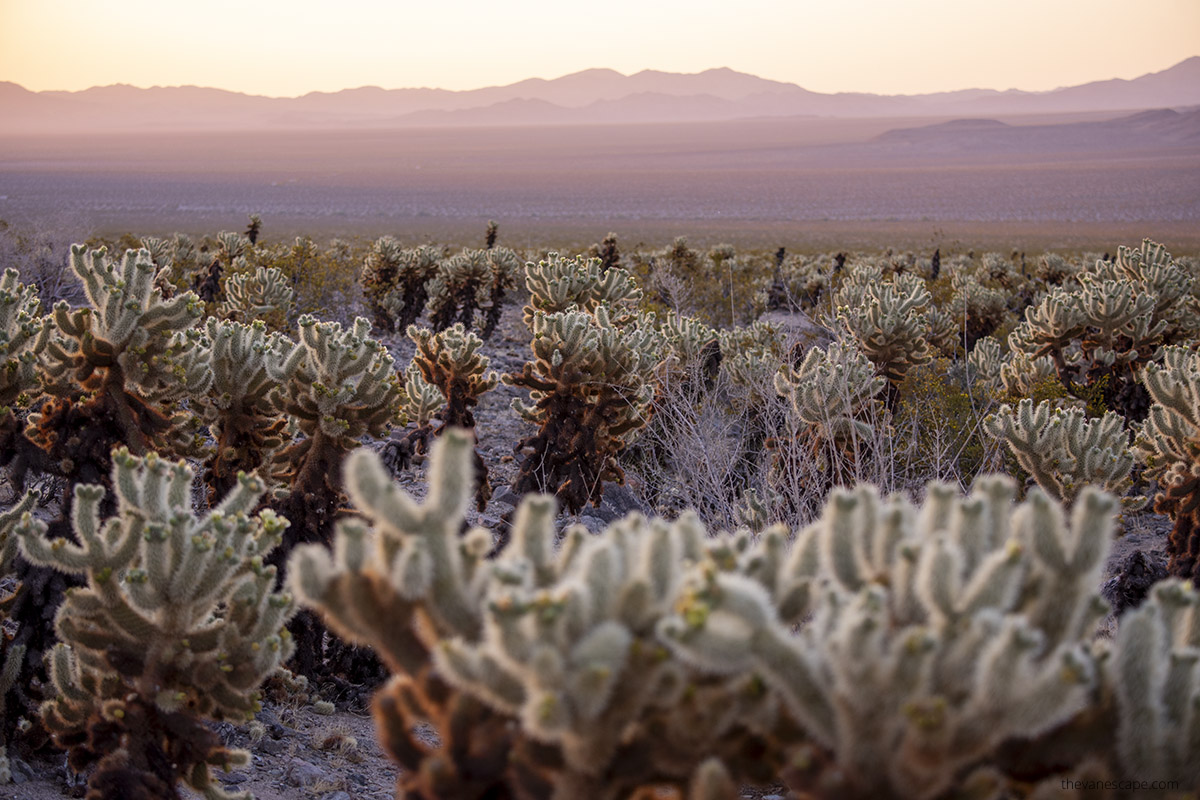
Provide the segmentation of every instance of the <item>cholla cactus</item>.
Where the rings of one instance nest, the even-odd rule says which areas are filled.
[[[775,390],[789,401],[800,424],[797,435],[799,450],[815,463],[817,473],[828,478],[830,486],[845,483],[852,479],[854,468],[872,445],[876,434],[874,423],[880,409],[874,408],[886,381],[876,375],[874,365],[855,345],[834,341],[825,349],[813,347],[797,370],[785,365],[774,377]]]
[[[1195,786],[1200,770],[1185,755],[1197,732],[1196,715],[1176,710],[1194,707],[1200,670],[1188,653],[1198,637],[1188,620],[1200,604],[1195,593],[1176,584],[1163,589],[1129,634],[1119,635],[1111,656],[1092,643],[1092,630],[1106,609],[1096,590],[1111,538],[1111,499],[1090,489],[1079,498],[1069,528],[1057,506],[1038,492],[1014,512],[1011,481],[989,478],[962,501],[948,487],[931,486],[924,508],[919,511],[900,498],[883,502],[870,488],[834,495],[820,522],[802,532],[786,557],[769,557],[772,537],[724,561],[715,558],[692,574],[675,618],[659,622],[658,629],[680,659],[716,671],[757,673],[809,739],[795,749],[785,776],[794,791],[816,797],[861,798],[875,797],[934,798],[991,786],[982,796],[1009,796],[1016,780],[1029,781],[1097,763],[1133,779],[1179,780],[1182,786]],[[797,636],[792,626],[809,616]]]
[[[898,399],[898,386],[911,366],[925,363],[933,357],[929,341],[929,329],[925,313],[932,299],[921,278],[909,273],[899,274],[885,282],[877,269],[860,268],[835,294],[838,322],[857,342],[863,352],[889,382],[888,403],[891,408]]]
[[[1035,782],[1097,772],[1197,785],[1200,769],[1192,757],[1200,720],[1193,712],[1200,676],[1195,657],[1200,596],[1184,584],[1163,583],[1111,645],[1093,641],[1095,625],[1107,611],[1096,591],[1111,541],[1113,500],[1090,489],[1079,497],[1069,526],[1059,506],[1037,490],[1016,508],[1010,479],[982,479],[967,499],[946,486],[931,484],[923,508],[865,487],[835,493],[819,521],[800,532],[789,549],[786,529],[709,536],[693,514],[672,522],[631,516],[593,537],[573,527],[555,548],[554,507],[546,498],[528,499],[517,512],[510,542],[490,560],[491,536],[480,528],[459,536],[470,493],[470,439],[452,432],[435,445],[428,499],[420,506],[391,483],[372,455],[356,453],[347,464],[349,490],[364,519],[340,522],[334,550],[306,546],[293,556],[289,584],[304,603],[317,607],[343,636],[376,648],[396,674],[374,701],[381,741],[403,767],[397,791],[418,800],[446,797],[618,798],[652,785],[683,787],[701,770],[715,771],[726,789],[785,778],[795,793],[814,798],[932,798],[1013,796]],[[414,736],[415,719],[433,720],[442,737],[437,749]]]
[[[599,258],[565,257],[557,253],[550,253],[546,260],[526,265],[525,285],[530,293],[530,303],[523,308],[525,325],[532,327],[538,311],[549,314],[566,311],[573,308],[592,313],[599,305],[605,305],[614,324],[622,324],[630,320],[643,294],[629,271],[614,267],[606,269]]]
[[[442,255],[440,250],[430,245],[400,251],[397,263],[395,280],[391,289],[386,292],[381,302],[389,320],[394,320],[394,327],[384,326],[388,330],[405,330],[418,319],[425,308],[428,298],[428,284],[437,272]]]
[[[810,309],[816,307],[830,290],[833,272],[832,259],[828,256],[789,255],[779,264],[772,283],[765,291],[759,302],[764,310],[789,309]]]
[[[670,385],[681,382],[683,390],[693,396],[703,387],[710,389],[718,374],[723,358],[718,331],[695,318],[669,311],[659,330],[664,342],[665,356],[659,378],[660,384]],[[653,315],[647,315],[647,319],[638,325],[653,325]]]
[[[1137,250],[1119,246],[1114,262],[1097,262],[1095,269],[1097,275],[1120,277],[1133,283],[1141,293],[1154,298],[1155,304],[1151,321],[1164,323],[1161,336],[1164,344],[1180,344],[1195,337],[1200,324],[1200,307],[1193,292],[1198,276],[1174,261],[1163,245],[1145,239]]]
[[[283,556],[297,542],[324,541],[332,528],[333,517],[341,497],[341,476],[338,467],[345,455],[357,446],[360,436],[383,436],[398,418],[401,387],[393,367],[394,361],[380,342],[369,338],[370,320],[359,317],[348,331],[336,322],[320,322],[307,314],[299,320],[300,345],[284,362],[275,362],[273,379],[281,381],[281,410],[293,418],[304,437],[281,452],[280,460],[291,465],[289,496],[277,507],[292,523],[284,541]]]
[[[395,475],[423,459],[434,433],[433,421],[447,402],[439,389],[425,380],[418,365],[414,362],[406,368],[400,402],[401,414],[407,425],[415,425],[401,437],[388,440],[381,451],[381,457],[391,473]]]
[[[997,388],[1002,384],[1002,371],[1005,363],[1000,342],[991,336],[984,336],[976,341],[967,357],[967,361],[974,375],[990,387]]]
[[[740,393],[731,397],[731,402],[737,410],[756,413],[768,404],[774,393],[772,388],[775,375],[783,364],[783,345],[781,333],[768,322],[757,321],[749,325],[721,330],[718,334],[720,350],[722,357],[720,368],[722,373]]]
[[[261,473],[288,441],[287,420],[280,412],[280,388],[300,366],[293,356],[297,346],[287,338],[275,333],[268,334],[262,320],[249,325],[210,318],[206,321],[206,331],[211,350],[210,361],[214,382],[209,392],[199,398],[199,410],[215,442],[206,464],[205,480],[208,485],[210,502],[214,503],[237,485],[239,473],[257,471]]]
[[[385,236],[376,240],[365,258],[360,275],[360,280],[372,313],[374,326],[384,332],[392,331],[395,323],[392,314],[385,305],[384,300],[396,287],[399,277],[400,265],[406,254],[400,242],[391,236]],[[425,280],[421,280],[422,288]]]
[[[435,414],[443,424],[433,435],[440,435],[448,426],[463,429],[475,434],[475,422],[473,411],[481,396],[498,385],[499,377],[496,372],[487,370],[489,360],[478,352],[483,343],[479,337],[465,331],[461,324],[457,324],[437,334],[411,325],[407,333],[416,345],[413,363],[425,381],[438,389],[445,401],[445,406]],[[488,483],[486,465],[476,449],[474,468],[477,482],[476,491],[478,508],[482,511],[491,495],[491,488]]]
[[[12,643],[8,631],[8,613],[21,589],[21,584],[0,586],[0,786],[8,782],[7,772],[6,745],[14,733],[24,723],[20,709],[15,713],[8,713],[10,692],[19,687],[18,679],[20,675],[26,650],[25,646]],[[37,495],[27,491],[20,500],[10,508],[0,513],[0,581],[8,582],[14,576],[14,562],[17,549],[17,539],[14,531],[19,521],[36,506]],[[17,697],[18,705],[23,698]]]
[[[987,286],[972,274],[954,271],[951,275],[951,281],[954,292],[949,308],[949,316],[954,321],[956,338],[962,340],[967,350],[971,352],[978,340],[993,333],[1003,323],[1008,311],[1008,296],[1005,291]]]
[[[1053,360],[1049,355],[1033,358],[1021,351],[1010,352],[1008,359],[1004,361],[1000,368],[1000,380],[1005,392],[1014,399],[1028,396],[1039,388],[1051,382],[1060,386]]]
[[[1039,259],[1035,269],[1036,276],[1046,283],[1055,286],[1062,285],[1075,276],[1081,269],[1080,265],[1067,261],[1063,256],[1053,253],[1046,253]]]
[[[83,245],[72,246],[71,267],[83,284],[89,305],[75,310],[60,302],[54,309],[50,337],[38,364],[48,398],[37,414],[31,415],[30,437],[45,450],[61,472],[71,478],[100,483],[108,477],[110,448],[122,443],[140,455],[152,449],[188,452],[193,445],[193,418],[177,409],[178,400],[204,392],[211,380],[206,355],[195,326],[203,306],[191,292],[167,300],[153,285],[156,270],[146,251],[127,251],[120,266],[109,261],[104,250],[87,251]]]
[[[514,251],[504,248],[489,248],[487,252],[492,268],[492,280],[488,307],[486,311],[484,324],[480,333],[484,340],[490,339],[501,320],[504,302],[509,292],[516,287],[518,280],[524,271],[524,264]]]
[[[604,481],[623,482],[624,474],[616,459],[647,420],[655,390],[650,382],[660,357],[661,339],[653,330],[620,327],[610,321],[607,307],[600,305],[592,315],[582,311],[552,313],[536,312],[533,321],[533,361],[526,363],[520,373],[502,376],[506,384],[530,389],[530,404],[513,399],[513,408],[524,419],[539,426],[539,431],[519,444],[516,449],[526,453],[513,487],[516,492],[545,491],[554,493],[575,514],[589,501],[599,505]]]
[[[286,522],[269,511],[249,516],[265,488],[255,477],[245,477],[216,510],[197,519],[191,512],[192,473],[184,462],[170,463],[152,454],[141,460],[123,449],[113,454],[117,515],[101,522],[100,507],[105,491],[101,486],[76,485],[74,523],[76,542],[44,539],[45,525],[26,514],[17,530],[22,552],[30,561],[86,578],[86,585],[70,592],[55,618],[60,641],[49,657],[52,697],[42,705],[42,720],[59,745],[69,750],[71,767],[79,772],[96,765],[89,778],[90,797],[177,798],[179,780],[210,798],[228,797],[210,775],[209,765],[227,768],[248,763],[248,753],[227,751],[203,720],[248,720],[259,707],[256,687],[288,658],[291,644],[283,627],[294,609],[290,596],[274,593],[275,569],[263,566],[262,557],[277,545]]]
[[[1138,376],[1142,368],[1156,359],[1161,344],[1189,334],[1197,321],[1188,292],[1193,279],[1175,265],[1161,246],[1145,240],[1139,252],[1122,248],[1118,263],[1098,262],[1093,270],[1080,273],[1077,287],[1055,289],[1026,311],[1026,318],[1009,337],[1011,349],[1033,358],[1051,357],[1060,381],[1072,395],[1091,403],[1101,400],[1106,408],[1120,411],[1128,420],[1141,421],[1149,409],[1149,400]]]
[[[46,320],[39,316],[40,302],[35,287],[21,284],[17,271],[8,268],[0,279],[0,454],[0,465],[10,466],[19,488],[31,463],[40,461],[37,450],[23,434],[23,420],[18,416],[17,409],[27,404],[39,394],[40,383],[35,364],[46,343]]]
[[[634,518],[621,526],[621,534],[599,540],[574,527],[556,554],[553,501],[544,497],[526,502],[515,517],[511,542],[492,560],[485,559],[492,537],[480,528],[458,536],[471,490],[469,438],[452,431],[435,445],[430,472],[432,490],[420,507],[396,488],[373,456],[362,450],[347,462],[348,484],[356,506],[371,527],[353,521],[340,522],[335,554],[312,546],[297,551],[289,570],[291,587],[305,603],[318,607],[340,635],[375,648],[396,674],[374,701],[382,743],[403,766],[397,793],[416,800],[452,797],[625,798],[652,784],[719,784],[725,791],[692,796],[734,798],[726,766],[732,765],[738,777],[763,782],[771,779],[771,762],[738,747],[751,737],[736,727],[738,712],[759,704],[748,680],[703,676],[669,660],[654,636],[654,621],[671,612],[685,559],[701,557],[704,533],[693,516],[671,525]],[[436,749],[413,735],[411,723],[416,716],[434,721],[443,742]],[[719,758],[725,781],[711,781],[712,764],[696,769],[700,754]]]
[[[1155,510],[1170,516],[1174,523],[1168,546],[1169,568],[1173,574],[1200,584],[1200,354],[1178,347],[1164,348],[1162,365],[1149,364],[1144,371],[1145,385],[1154,403],[1135,443],[1139,461],[1146,466],[1145,475],[1158,481],[1160,490],[1155,500]]]
[[[226,300],[217,307],[217,315],[228,320],[249,324],[260,319],[275,331],[284,327],[293,302],[294,292],[282,271],[272,267],[258,267],[253,274],[241,273],[230,275],[224,282]]]
[[[458,254],[439,262],[435,276],[428,284],[430,321],[435,331],[444,330],[457,321],[470,328],[477,311],[488,307],[491,297],[493,281],[493,265],[486,250],[464,250]]]
[[[249,238],[239,233],[228,231],[222,231],[217,234],[216,241],[216,256],[226,269],[232,268],[237,260],[244,257],[250,244]]]
[[[1031,399],[1023,399],[1015,411],[1005,404],[985,421],[985,427],[990,435],[1005,442],[1019,463],[1048,495],[1067,504],[1072,503],[1084,486],[1093,485],[1122,497],[1132,484],[1133,457],[1129,447],[1129,435],[1119,414],[1108,412],[1101,418],[1089,420],[1083,411],[1077,408],[1059,409],[1049,402],[1034,403]],[[1125,504],[1132,505],[1135,501],[1128,497]]]

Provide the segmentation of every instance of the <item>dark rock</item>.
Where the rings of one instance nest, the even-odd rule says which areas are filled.
[[[326,778],[325,771],[309,762],[299,758],[292,758],[288,766],[286,774],[286,780],[289,785],[299,787],[310,786]]]
[[[601,504],[598,508],[590,509],[589,516],[594,516],[605,522],[611,522],[621,518],[632,512],[648,513],[646,509],[629,488],[615,483],[610,483],[604,487]]]
[[[1114,575],[1103,584],[1101,593],[1110,604],[1115,615],[1120,615],[1130,608],[1135,608],[1144,600],[1152,586],[1159,581],[1166,579],[1168,575],[1162,554],[1148,554],[1139,549],[1129,554]]]

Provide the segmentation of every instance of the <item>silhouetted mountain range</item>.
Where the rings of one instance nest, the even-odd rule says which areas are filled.
[[[316,92],[293,98],[274,98],[192,86],[140,88],[118,84],[73,92],[31,92],[14,83],[0,82],[0,134],[32,134],[165,130],[378,129],[405,127],[555,125],[720,121],[769,117],[817,116],[855,118],[925,116],[987,117],[1008,115],[1180,108],[1200,105],[1200,59],[1198,55],[1165,70],[1130,80],[1104,80],[1046,92],[1002,91],[975,89],[919,95],[825,94],[723,68],[690,75],[646,70],[629,76],[607,69],[592,69],[551,80],[531,79],[509,85],[470,90],[354,88],[332,93]]]

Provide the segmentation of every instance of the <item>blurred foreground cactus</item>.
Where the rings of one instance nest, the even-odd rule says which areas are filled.
[[[41,708],[42,720],[58,745],[69,751],[69,763],[76,772],[91,768],[88,797],[94,800],[179,798],[179,781],[210,798],[228,797],[210,775],[210,765],[227,770],[248,763],[248,753],[226,750],[205,720],[246,721],[259,708],[257,686],[289,656],[292,643],[283,627],[294,610],[289,595],[274,593],[275,568],[263,566],[263,557],[278,544],[286,522],[269,511],[250,516],[265,487],[257,478],[242,476],[238,485],[214,511],[197,518],[191,510],[192,471],[183,462],[171,463],[153,454],[141,459],[122,449],[114,453],[112,482],[117,496],[117,515],[101,520],[102,486],[75,486],[74,532],[77,542],[45,538],[46,525],[25,513],[17,530],[23,555],[33,562],[86,578],[86,584],[69,592],[54,621],[60,642],[49,656],[52,695]]]
[[[1162,780],[1193,788],[1200,780],[1194,749],[1200,735],[1200,595],[1186,583],[1162,582],[1109,642],[1092,636],[1107,608],[1096,592],[1112,536],[1113,499],[1089,488],[1079,496],[1069,524],[1059,506],[1038,490],[1016,506],[1012,480],[986,477],[967,497],[933,483],[921,508],[865,487],[835,492],[820,519],[791,538],[785,528],[709,536],[694,514],[669,522],[632,515],[593,538],[576,526],[556,541],[553,503],[530,497],[517,512],[510,542],[490,561],[491,534],[479,528],[459,536],[471,489],[469,437],[450,432],[434,448],[428,497],[420,506],[393,485],[373,455],[362,450],[347,461],[347,486],[364,520],[340,522],[333,552],[309,545],[294,553],[288,580],[303,603],[319,608],[340,634],[375,647],[396,674],[374,701],[381,742],[404,768],[397,789],[408,798],[624,798],[648,786],[684,788],[705,770],[711,797],[736,798],[736,787],[785,779],[794,792],[810,798],[918,798],[1048,796],[1066,779]],[[415,737],[415,720],[433,720],[442,739],[437,748]]]

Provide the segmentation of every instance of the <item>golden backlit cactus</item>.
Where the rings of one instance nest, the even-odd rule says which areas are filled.
[[[334,322],[321,322],[307,314],[299,320],[299,346],[283,361],[272,361],[273,379],[281,382],[280,403],[281,411],[293,419],[302,436],[281,453],[280,460],[290,465],[290,494],[277,507],[292,523],[284,543],[285,553],[297,542],[324,541],[332,526],[334,513],[341,500],[340,462],[363,435],[384,436],[398,418],[401,388],[392,358],[383,345],[369,337],[370,321],[360,316],[348,330]]]
[[[794,369],[786,365],[775,375],[774,386],[777,393],[787,399],[799,422],[796,445],[799,453],[779,452],[779,458],[797,457],[801,453],[814,462],[817,474],[827,476],[830,486],[848,482],[855,473],[855,465],[861,462],[878,435],[875,428],[882,410],[876,402],[885,387],[885,379],[877,375],[873,364],[855,344],[833,341],[824,349],[817,347],[810,349],[801,365]],[[776,442],[777,450],[785,450],[783,444]]]
[[[224,281],[225,299],[217,308],[216,314],[222,318],[247,324],[262,320],[271,330],[280,330],[286,327],[289,314],[291,310],[295,293],[283,272],[276,268],[259,266],[253,273],[245,272],[231,275]]]
[[[227,796],[210,774],[209,766],[229,767],[248,763],[248,753],[226,750],[204,720],[248,720],[259,708],[257,686],[287,659],[292,645],[283,627],[294,610],[290,596],[274,592],[275,570],[262,560],[277,544],[287,523],[269,511],[251,515],[266,486],[255,477],[244,477],[213,511],[198,517],[191,510],[192,471],[182,462],[172,463],[152,454],[140,459],[123,449],[114,453],[112,482],[117,498],[116,515],[101,519],[102,486],[76,485],[73,521],[75,541],[44,538],[46,525],[25,513],[17,530],[23,555],[32,562],[85,578],[84,585],[70,591],[54,619],[59,642],[48,658],[52,693],[41,709],[43,723],[59,745],[67,749],[73,770],[89,770],[89,798],[178,798],[178,781],[214,799]]]
[[[568,257],[552,251],[543,262],[526,264],[525,285],[530,294],[530,301],[524,308],[524,322],[532,328],[537,312],[553,313],[564,312],[573,308],[591,313],[600,305],[606,306],[611,320],[616,324],[622,324],[630,319],[642,297],[642,292],[633,276],[625,270],[617,267],[605,267],[599,258]]]
[[[1194,277],[1175,265],[1162,247],[1146,240],[1138,251],[1122,248],[1117,263],[1099,261],[1093,269],[1079,272],[1076,284],[1052,290],[1025,311],[1025,318],[1009,336],[1010,349],[1033,359],[1049,357],[1063,386],[1074,396],[1088,402],[1102,401],[1106,409],[1116,410],[1133,422],[1143,420],[1150,405],[1139,372],[1156,359],[1161,346],[1191,335],[1198,318],[1190,291]]]
[[[444,330],[457,321],[468,328],[472,326],[476,313],[487,308],[491,300],[493,281],[493,266],[487,250],[464,250],[454,256],[440,261],[432,279],[428,283],[430,323],[435,331]]]
[[[18,491],[22,487],[28,471],[39,467],[43,456],[24,434],[24,410],[40,393],[41,382],[36,369],[37,361],[46,344],[48,321],[39,315],[41,305],[35,287],[21,284],[16,270],[6,269],[0,280],[0,465],[9,468]]]
[[[283,469],[282,465],[271,463],[289,440],[287,419],[281,412],[281,389],[301,366],[293,356],[298,346],[282,335],[268,332],[262,320],[249,325],[209,317],[205,329],[210,349],[209,361],[213,377],[210,390],[194,401],[214,440],[211,452],[206,460],[205,481],[208,485],[210,501],[215,502],[236,485],[239,473],[256,471],[270,478],[267,473]]]
[[[883,280],[880,271],[863,267],[854,273],[852,280],[845,282],[835,295],[838,323],[858,344],[860,348],[889,382],[889,407],[893,406],[897,398],[897,387],[910,367],[929,361],[933,355],[929,339],[930,331],[926,315],[931,299],[922,279],[910,273],[897,274],[890,280]]]

